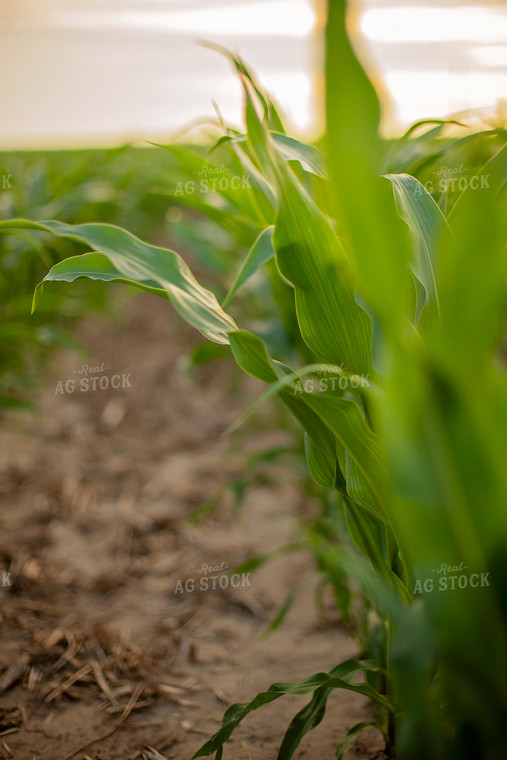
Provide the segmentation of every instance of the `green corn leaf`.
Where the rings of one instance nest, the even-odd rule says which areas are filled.
[[[53,221],[37,223],[24,220],[9,220],[0,223],[0,231],[15,228],[39,229],[86,244],[107,257],[114,267],[126,280],[146,289],[147,283],[154,283],[167,292],[174,307],[184,319],[212,340],[219,343],[228,343],[227,333],[238,329],[232,318],[223,311],[213,294],[198,283],[181,257],[172,251],[147,244],[128,232],[112,225],[96,224],[70,225]],[[80,257],[75,257],[68,266],[67,276],[73,279],[72,266],[81,271]],[[51,270],[42,282],[52,280]],[[40,285],[36,294],[40,296],[42,290]],[[96,270],[92,269],[91,276],[96,277]],[[62,272],[57,272],[57,276],[60,280]]]
[[[289,613],[300,591],[312,581],[316,580],[316,576],[312,576],[304,579],[298,583],[290,590],[280,608],[274,618],[269,625],[264,634],[265,637],[278,629]]]
[[[243,83],[245,102],[245,117],[248,133],[249,142],[252,148],[255,161],[257,167],[266,177],[271,178],[273,167],[273,161],[271,155],[271,147],[269,139],[269,134],[265,124],[262,120],[257,112],[248,84],[244,80]]]
[[[244,78],[252,88],[261,105],[263,112],[263,118],[269,129],[284,134],[285,132],[283,121],[277,107],[271,97],[262,91],[250,69],[240,57],[227,49],[214,43],[205,42],[201,42],[202,45],[218,52],[225,56],[233,65],[240,78]]]
[[[250,187],[250,200],[256,216],[258,224],[263,229],[274,222],[276,198],[272,188],[262,173],[257,167],[252,158],[247,135],[245,141],[233,140],[229,143],[243,171],[243,175],[247,177]]]
[[[276,199],[271,186],[265,177],[257,168],[248,154],[245,146],[241,145],[236,151],[239,159],[249,180],[251,191],[252,204],[256,211],[258,224],[262,228],[274,223],[275,217],[275,209]]]
[[[149,292],[167,299],[169,295],[167,291],[157,286],[155,281],[142,281],[125,278],[110,262],[107,257],[99,253],[89,253],[65,259],[53,266],[50,272],[36,288],[33,299],[33,309],[34,311],[42,294],[43,282],[71,282],[81,277],[86,277],[93,280],[98,280],[116,282],[132,285]]]
[[[357,724],[350,729],[344,739],[338,745],[336,753],[337,760],[343,760],[345,753],[354,746],[358,736],[361,732],[369,728],[378,728],[378,724],[371,721],[365,721]]]
[[[391,174],[386,177],[391,181],[400,214],[408,226],[412,237],[414,249],[413,270],[415,275],[424,287],[427,301],[439,304],[436,271],[437,248],[443,227],[447,225],[445,218],[437,204],[422,184],[415,178],[407,174]],[[423,302],[418,307],[417,319],[422,309]]]
[[[312,472],[319,476],[317,482],[333,487],[335,481],[337,464],[336,455],[336,440],[325,424],[305,402],[304,396],[295,396],[283,386],[280,390],[280,397],[295,417],[300,423],[307,434],[311,445],[311,458],[309,462]],[[267,383],[276,383],[279,379],[263,342],[260,338],[246,331],[239,331],[230,334],[230,344],[233,355],[239,367],[248,374]]]
[[[448,219],[452,233],[442,239],[438,255],[441,303],[441,325],[435,325],[434,334],[435,343],[441,345],[442,360],[451,359],[455,370],[464,377],[472,378],[478,368],[489,364],[488,358],[494,346],[498,346],[504,332],[506,301],[505,257],[507,230],[507,148],[506,145],[479,171],[488,177],[488,187],[475,192],[470,184],[456,202]],[[481,264],[477,265],[478,254]]]
[[[315,444],[310,436],[305,432],[304,440],[305,442],[305,451],[307,463],[312,477],[319,485],[340,490],[336,484],[336,480],[338,473],[341,477],[338,479],[343,481],[343,476],[336,471],[339,470],[337,461],[335,455],[333,459],[332,445],[333,441],[330,437],[330,447],[331,451],[329,457],[323,457],[321,447]],[[346,493],[345,483],[343,483],[342,493]],[[329,435],[329,431],[324,427],[325,432]]]
[[[377,503],[378,499],[376,494],[371,485],[366,478],[364,472],[348,451],[345,451],[345,477],[347,494],[354,503],[361,506],[368,511],[371,511],[371,505]]]
[[[233,53],[227,49],[215,43],[200,41],[202,46],[218,52],[227,58],[233,65],[240,78],[246,80],[252,88],[256,95],[262,107],[264,117],[267,118],[269,114],[269,105],[266,97],[257,83],[252,73],[240,56]]]
[[[317,364],[309,365],[294,372],[280,362],[274,362],[272,366],[277,366],[284,374],[275,382],[236,420],[231,425],[226,432],[233,432],[238,428],[268,400],[278,393],[284,388],[291,386],[297,381],[295,393],[303,393],[303,387],[300,382],[305,376],[314,374],[316,372],[326,372],[327,375],[334,375],[350,379],[351,376],[339,367],[334,367],[323,364]]]
[[[264,343],[261,338],[247,331],[238,331],[231,334],[231,340],[230,344],[233,355],[239,367],[248,374],[267,383],[272,383],[278,380],[278,375],[274,368]]]
[[[323,365],[313,365],[296,373],[279,363],[272,362],[261,339],[254,335],[245,331],[230,334],[231,348],[237,363],[244,371],[261,380],[271,383],[270,388],[227,430],[231,432],[238,427],[266,401],[277,393],[301,425],[305,431],[305,448],[309,469],[316,482],[331,488],[336,487],[337,480],[342,483],[343,477],[339,471],[336,455],[336,440],[328,427],[306,404],[304,395],[295,395],[287,388],[293,384],[295,379]],[[276,372],[275,366],[284,374],[279,378]]]
[[[404,224],[396,212],[391,188],[386,180],[378,176],[384,151],[379,134],[380,104],[375,90],[354,53],[346,28],[346,15],[347,3],[343,0],[328,1],[328,21],[326,31],[326,109],[328,166],[337,208],[337,232],[347,241],[347,249],[355,264],[358,289],[381,324],[388,332],[390,340],[397,340],[403,329],[404,322],[413,312],[413,285],[410,270],[410,251],[408,235]]]
[[[410,126],[406,132],[397,140],[393,141],[390,149],[382,162],[382,174],[396,172],[400,164],[400,154],[404,157],[408,155],[408,159],[403,158],[403,165],[409,159],[409,165],[404,167],[408,174],[415,174],[420,163],[424,164],[428,159],[432,160],[440,151],[429,153],[429,147],[433,145],[436,138],[440,136],[447,125],[465,126],[459,122],[453,120],[437,119],[425,119],[417,122]],[[433,125],[432,128],[418,135],[414,134],[425,125]]]
[[[370,561],[375,569],[385,578],[387,573],[386,556],[386,544],[387,544],[385,523],[370,513],[366,514],[350,501],[348,494],[344,501],[345,505],[344,510],[345,521],[353,540],[356,545]]]
[[[367,376],[371,371],[371,318],[357,303],[354,296],[354,278],[344,252],[334,231],[327,220],[302,187],[298,185],[292,172],[279,166],[281,203],[275,230],[274,243],[278,265],[282,274],[294,285],[296,310],[302,336],[307,344],[317,355],[334,364],[342,365],[349,372]]]
[[[275,558],[292,552],[301,551],[304,547],[299,544],[287,544],[277,549],[267,553],[253,557],[237,566],[234,570],[235,573],[243,573],[252,572],[258,569],[271,560]]]
[[[260,234],[247,256],[232,286],[222,304],[223,308],[227,306],[240,288],[268,261],[275,255],[272,241],[273,233],[273,227],[269,227]]]
[[[306,450],[309,469],[316,482],[333,489],[340,476],[338,463],[336,455],[336,439],[326,425],[300,397],[296,397],[287,392],[281,392],[281,398],[287,407],[305,431],[307,438]]]
[[[296,715],[292,720],[287,730],[277,756],[277,760],[291,760],[296,750],[304,736],[310,731],[320,724],[325,714],[328,698],[333,689],[321,687],[314,692],[310,702],[300,711]]]
[[[350,485],[354,496],[359,497],[361,505],[376,517],[386,520],[383,505],[385,498],[385,473],[381,449],[378,439],[368,427],[357,403],[347,399],[322,393],[311,393],[295,394],[286,389],[299,374],[286,368],[283,376],[278,376],[261,339],[244,331],[229,334],[234,357],[242,369],[265,382],[271,383],[271,387],[251,409],[240,418],[241,422],[264,401],[275,393],[280,393],[282,399],[303,426],[311,439],[312,466],[319,478],[319,482],[333,483],[336,476],[336,445],[331,434],[339,441],[353,461],[354,467]],[[299,375],[313,371],[322,365],[314,365],[300,371]],[[320,419],[320,424],[316,424],[315,415]],[[329,431],[323,436],[323,427]],[[278,363],[277,367],[281,370],[283,366]]]
[[[423,157],[410,168],[410,173],[419,172],[438,162],[440,164],[450,161],[453,154],[466,147],[471,147],[476,143],[487,138],[492,138],[497,136],[503,138],[504,142],[507,138],[507,130],[504,128],[494,128],[494,129],[475,132],[458,138],[445,140],[438,144],[438,148],[427,155],[425,153]]]
[[[401,137],[399,142],[402,143],[412,136],[420,128],[427,125],[437,125],[428,132],[424,133],[423,138],[428,136],[428,134],[434,132],[434,129],[439,129],[447,125],[451,125],[463,127],[465,126],[465,124],[456,120],[450,119],[441,119],[432,118],[428,119],[421,119],[411,125]],[[435,133],[439,135],[439,132]]]
[[[231,346],[236,359],[242,368],[249,373],[267,382],[271,377],[271,385],[262,395],[228,430],[234,430],[272,396],[279,392],[285,402],[294,404],[296,399],[312,409],[321,419],[324,424],[334,435],[346,452],[347,491],[354,500],[378,517],[382,514],[382,496],[385,486],[385,474],[382,451],[378,437],[368,427],[358,404],[348,399],[325,392],[295,394],[286,390],[294,381],[323,368],[333,370],[326,365],[311,365],[295,372],[277,362],[271,361],[261,340],[243,331],[231,334]],[[237,353],[247,345],[252,353],[245,359],[246,352]],[[274,369],[275,365],[285,373],[279,378]],[[315,446],[311,446],[311,457],[315,458]],[[334,368],[339,375],[344,374],[339,367]]]
[[[279,112],[277,107],[271,98],[268,97],[268,125],[269,129],[283,135],[285,134],[285,130],[283,122],[282,117]]]
[[[289,161],[298,161],[304,170],[323,178],[327,177],[325,162],[325,157],[321,151],[312,145],[302,142],[283,133],[272,131],[271,136],[274,143],[284,158]],[[225,143],[244,143],[248,138],[249,135],[238,133],[231,135],[224,135],[219,138],[209,151],[211,153]]]
[[[275,145],[286,160],[294,160],[299,161],[304,169],[324,179],[327,175],[325,163],[325,158],[321,151],[311,145],[302,142],[296,139],[283,134],[272,132],[272,138]]]
[[[229,134],[222,135],[218,138],[216,140],[208,150],[208,155],[210,155],[216,150],[223,145],[226,145],[230,143],[235,143],[243,142],[248,139],[246,134],[241,133],[236,131],[229,130]]]
[[[375,516],[388,523],[388,519],[384,509],[387,497],[386,471],[382,451],[378,437],[368,428],[358,404],[348,399],[328,396],[324,394],[305,394],[305,400],[307,404],[321,419],[342,445],[354,461],[358,471],[367,485],[371,501],[361,500],[362,505]]]
[[[343,174],[349,176],[355,164],[362,177],[366,168],[370,174],[375,175],[378,169],[382,151],[379,129],[381,112],[379,100],[373,85],[361,65],[354,51],[346,29],[347,1],[343,0],[329,0],[328,5],[328,15],[326,33],[326,72],[327,98],[326,102],[328,134],[330,152],[334,159],[351,150],[350,157],[343,168]],[[339,134],[341,143],[335,142]]]
[[[375,670],[379,667],[375,664],[362,662],[355,660],[349,660],[329,673],[318,673],[309,677],[293,683],[274,683],[267,691],[259,693],[251,702],[234,704],[224,714],[221,729],[202,745],[194,755],[192,759],[208,756],[215,752],[220,751],[239,723],[251,712],[279,698],[285,694],[304,695],[314,691],[322,687],[332,689],[340,688],[368,696],[377,704],[392,711],[392,702],[388,698],[378,694],[369,684],[357,684],[349,683],[346,679],[361,671]]]

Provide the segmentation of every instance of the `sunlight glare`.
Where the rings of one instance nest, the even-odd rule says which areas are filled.
[[[259,35],[268,36],[277,35],[301,38],[306,37],[311,31],[315,23],[315,15],[307,0],[282,0],[275,2],[263,1],[250,6],[239,5],[231,7],[222,6],[206,9],[135,11],[124,10],[116,12],[64,11],[53,14],[51,21],[57,25],[82,29],[126,28],[147,31],[161,31],[175,33],[189,33],[197,35]]]
[[[507,38],[507,14],[500,8],[483,8],[476,6],[457,8],[430,8],[425,6],[399,7],[366,10],[361,20],[360,26],[363,32],[369,39],[381,42],[392,43],[412,42],[417,43],[471,41],[486,43],[504,42]]]

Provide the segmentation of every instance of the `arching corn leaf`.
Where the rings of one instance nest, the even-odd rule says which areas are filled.
[[[392,703],[390,699],[379,694],[369,684],[351,683],[345,679],[350,678],[356,673],[367,670],[376,670],[377,666],[371,663],[354,660],[348,660],[329,673],[318,673],[296,682],[290,683],[276,683],[271,685],[267,691],[259,693],[251,702],[235,704],[228,708],[223,717],[221,729],[202,745],[198,751],[194,754],[193,759],[207,756],[220,751],[239,723],[251,712],[277,699],[286,694],[303,695],[313,692],[322,687],[331,689],[340,688],[367,696],[377,704],[391,711]]]
[[[32,312],[36,308],[43,291],[43,285],[44,281],[61,282],[72,282],[81,277],[86,277],[90,279],[122,283],[132,285],[167,299],[169,295],[167,291],[157,286],[156,281],[137,281],[124,277],[111,263],[107,257],[99,253],[88,253],[68,258],[58,263],[51,268],[50,272],[36,288],[34,294]]]
[[[167,292],[174,307],[186,321],[215,342],[228,343],[227,333],[238,328],[233,319],[223,311],[214,295],[199,284],[182,258],[174,251],[157,247],[144,242],[127,231],[111,225],[99,224],[70,225],[54,221],[32,222],[25,220],[9,220],[0,223],[0,231],[15,228],[37,229],[71,239],[89,246],[109,260],[117,272],[128,281],[145,289],[147,284],[154,284]],[[74,279],[72,268],[82,272],[81,257],[75,257],[67,267],[67,277]],[[42,282],[52,280],[51,269]],[[92,267],[91,273],[95,278],[96,270]],[[62,279],[61,270],[56,277]],[[78,276],[89,276],[83,272]]]
[[[354,746],[358,736],[361,732],[369,728],[378,728],[378,726],[375,722],[369,721],[365,721],[357,724],[350,729],[344,739],[338,745],[336,753],[337,760],[343,760],[345,753]]]

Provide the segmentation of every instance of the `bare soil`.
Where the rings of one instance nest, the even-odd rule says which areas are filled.
[[[358,652],[354,641],[340,626],[339,617],[331,608],[325,625],[316,614],[311,583],[302,591],[283,625],[269,637],[262,636],[292,587],[314,571],[310,557],[302,552],[277,558],[244,578],[236,589],[229,584],[235,568],[245,560],[289,543],[297,530],[298,517],[314,507],[303,498],[298,475],[280,463],[271,466],[248,487],[240,514],[236,514],[227,485],[241,474],[248,454],[266,447],[291,444],[282,432],[260,432],[255,422],[237,436],[225,438],[222,432],[257,395],[261,387],[224,361],[199,369],[198,385],[182,370],[182,357],[199,336],[184,326],[167,304],[147,295],[129,301],[116,321],[84,320],[78,332],[91,353],[90,366],[106,366],[101,375],[127,374],[124,388],[57,394],[58,380],[78,379],[82,359],[63,352],[44,379],[38,417],[9,417],[0,435],[2,453],[0,493],[0,661],[0,758],[12,760],[187,760],[219,726],[226,705],[250,699],[273,682],[295,680],[329,668]],[[286,726],[309,697],[284,697],[248,716],[225,749],[224,760],[275,760]],[[332,694],[324,722],[304,739],[294,757],[300,760],[332,760],[338,741],[356,722],[372,718],[366,699],[345,691]],[[349,757],[364,760],[383,757],[381,736],[372,729],[364,734]],[[187,520],[202,505],[215,505],[215,510],[197,524]],[[211,588],[213,574],[228,578],[228,588]],[[210,587],[205,592],[198,584],[207,575]],[[274,407],[261,411],[267,424]]]

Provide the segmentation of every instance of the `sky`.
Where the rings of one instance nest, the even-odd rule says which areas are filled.
[[[196,44],[199,39],[214,41],[238,52],[252,65],[263,85],[275,95],[296,133],[309,138],[320,129],[315,84],[320,62],[318,39],[318,7],[322,0],[0,0],[0,148],[61,147],[117,144],[127,140],[168,138],[185,125],[214,114],[212,100],[216,101],[226,119],[240,125],[241,92],[229,64],[215,52]],[[507,0],[484,2],[432,2],[425,0],[365,0],[357,29],[369,64],[378,70],[387,92],[385,129],[400,131],[418,118],[443,116],[470,108],[492,109],[500,97],[507,98]]]

